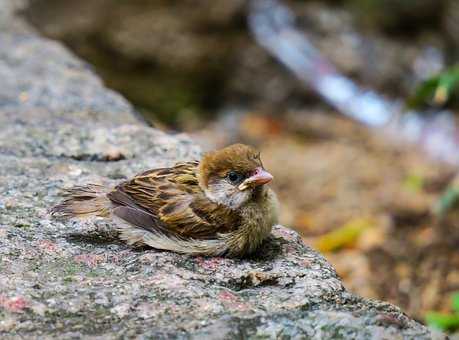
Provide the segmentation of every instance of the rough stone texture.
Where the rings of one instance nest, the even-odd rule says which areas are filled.
[[[119,241],[109,222],[102,220],[61,222],[49,219],[46,210],[59,199],[60,188],[88,182],[115,183],[149,167],[170,165],[177,161],[199,157],[200,150],[184,135],[172,136],[136,123],[131,107],[118,95],[104,88],[93,74],[59,45],[23,31],[1,34],[0,45],[8,47],[0,51],[0,74],[3,81],[0,85],[0,244],[0,338],[5,339],[28,338],[132,338],[283,338],[303,338],[414,339],[443,338],[403,314],[398,308],[386,303],[362,299],[346,292],[334,270],[324,258],[305,245],[296,233],[280,226],[276,227],[271,238],[256,256],[242,260],[186,256],[149,249],[132,249]],[[41,53],[39,58],[31,58],[30,52]]]
[[[51,112],[62,112],[84,110],[103,112],[109,107],[114,119],[117,115],[113,113],[126,113],[122,119],[134,121],[131,106],[117,94],[104,88],[100,80],[92,75],[88,65],[76,59],[59,43],[43,39],[33,35],[25,34],[14,34],[2,33],[0,37],[0,79],[2,79],[2,90],[0,94],[0,102],[5,111],[15,112],[33,109],[44,109]]]
[[[24,7],[27,2],[18,0],[0,0],[0,77],[1,81],[0,104],[3,112],[14,115],[20,115],[29,111],[35,116],[62,116],[66,112],[87,111],[86,115],[97,113],[98,118],[112,121],[116,123],[139,123],[130,104],[118,94],[105,88],[100,79],[92,73],[89,65],[77,59],[59,43],[40,37],[32,31],[24,21],[17,19],[14,13]]]

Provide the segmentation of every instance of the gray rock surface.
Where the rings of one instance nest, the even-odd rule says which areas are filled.
[[[24,21],[14,14],[26,5],[26,1],[16,0],[0,0],[0,77],[1,81],[0,98],[0,104],[3,112],[14,115],[20,115],[29,111],[35,116],[45,117],[54,116],[65,117],[64,113],[71,112],[86,111],[82,118],[93,113],[97,113],[97,119],[107,120],[114,123],[139,123],[130,104],[118,94],[105,88],[100,79],[93,74],[89,65],[76,58],[60,44],[37,35]]]
[[[443,338],[405,315],[396,307],[386,303],[366,300],[348,293],[333,269],[324,258],[303,243],[296,233],[280,226],[276,227],[271,238],[256,256],[243,260],[186,256],[150,249],[132,249],[119,241],[109,222],[104,220],[59,222],[48,218],[47,209],[59,200],[60,188],[90,182],[115,183],[147,168],[170,165],[177,161],[198,158],[201,151],[186,136],[166,134],[138,123],[129,104],[117,94],[105,89],[88,67],[59,45],[28,32],[26,25],[18,24],[18,30],[0,33],[0,66],[0,262],[0,339],[30,338],[102,338],[193,338],[200,339],[264,338],[300,339],[304,338],[411,339]]]

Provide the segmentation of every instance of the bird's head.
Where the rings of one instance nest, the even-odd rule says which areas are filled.
[[[222,204],[232,209],[236,209],[251,200],[256,194],[261,192],[264,184],[270,182],[274,177],[264,169],[260,159],[260,153],[252,147],[241,144],[234,144],[219,150],[211,152],[205,154],[200,163],[199,168],[199,183],[209,199],[217,203]]]

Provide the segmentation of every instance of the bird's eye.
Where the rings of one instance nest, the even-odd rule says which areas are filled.
[[[228,180],[233,184],[238,184],[243,180],[243,176],[237,172],[234,171],[230,171],[227,176]]]

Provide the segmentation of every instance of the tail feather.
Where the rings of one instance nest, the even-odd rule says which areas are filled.
[[[110,191],[110,189],[102,185],[91,184],[84,186],[76,186],[65,191],[64,195],[65,199],[62,202],[50,209],[50,215],[57,217],[87,217],[91,216],[108,217],[112,208],[112,204],[107,195]]]

